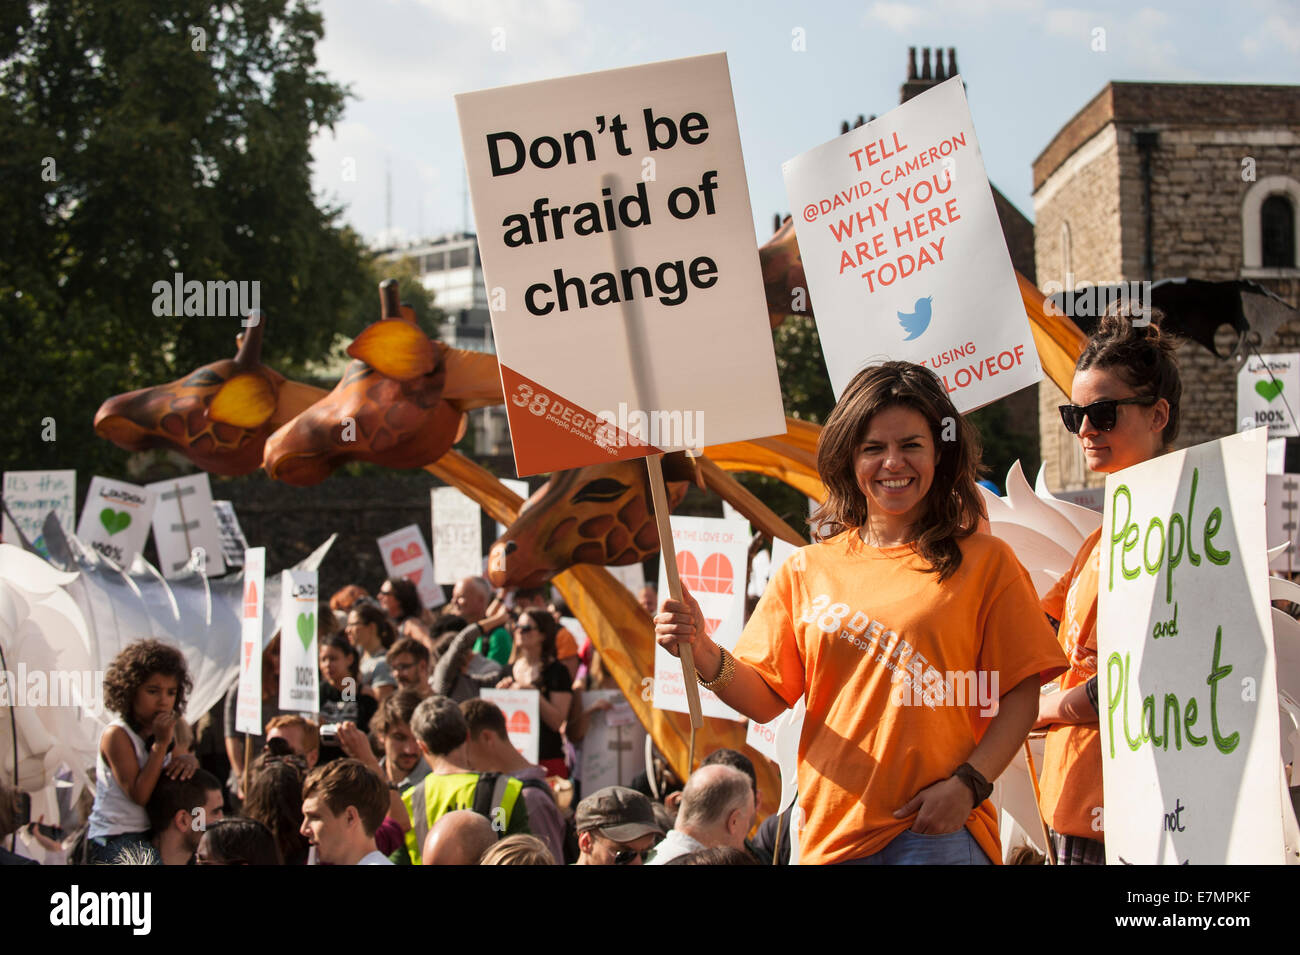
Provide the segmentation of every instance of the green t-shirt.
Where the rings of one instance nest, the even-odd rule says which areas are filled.
[[[509,659],[513,646],[513,639],[508,631],[503,628],[496,628],[487,638],[488,646],[486,650],[483,649],[484,637],[479,637],[474,646],[474,652],[484,656],[504,666],[508,664]]]

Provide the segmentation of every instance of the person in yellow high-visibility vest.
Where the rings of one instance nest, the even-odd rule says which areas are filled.
[[[411,864],[421,865],[424,842],[433,825],[442,815],[455,810],[470,809],[487,817],[499,837],[530,832],[520,780],[503,774],[474,772],[467,768],[465,749],[469,733],[469,727],[458,705],[448,697],[435,696],[422,701],[411,717],[411,729],[431,771],[422,781],[402,792],[402,800],[413,825],[404,838]]]

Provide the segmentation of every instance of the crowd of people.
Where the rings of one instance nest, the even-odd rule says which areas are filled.
[[[319,619],[320,701],[312,715],[278,708],[279,637],[272,640],[263,657],[262,736],[236,732],[237,690],[226,698],[223,719],[183,720],[190,681],[182,654],[157,640],[142,640],[124,649],[105,674],[104,698],[116,716],[101,740],[94,796],[79,840],[34,833],[40,844],[77,862],[164,864],[771,864],[789,859],[789,829],[796,826],[803,862],[828,864],[991,863],[1002,854],[991,786],[1035,726],[1048,731],[1042,807],[1059,863],[1104,863],[1096,683],[1097,532],[1088,538],[1069,572],[1041,602],[1010,546],[982,530],[979,438],[930,370],[900,361],[866,368],[848,385],[822,430],[817,465],[828,495],[811,520],[821,540],[798,551],[776,571],[733,651],[714,643],[694,596],[658,603],[651,587],[639,597],[665,650],[692,645],[699,681],[741,714],[765,724],[803,697],[806,714],[798,761],[799,805],[758,825],[759,785],[751,760],[732,749],[712,753],[682,781],[658,761],[634,785],[583,793],[576,756],[592,714],[607,703],[584,706],[584,692],[611,684],[591,643],[549,588],[496,592],[480,577],[461,579],[442,614],[424,609],[410,580],[390,577],[373,597],[355,583],[335,593]],[[1091,469],[1109,474],[1166,451],[1177,434],[1180,385],[1172,344],[1155,319],[1143,326],[1118,313],[1106,317],[1080,359],[1062,424],[1078,438]],[[537,689],[541,722],[538,763],[528,763],[510,741],[504,713],[479,693],[491,687]],[[931,672],[992,672],[1001,678],[995,713],[936,697]],[[916,681],[918,705],[899,704],[896,685]],[[1059,679],[1059,692],[1040,696],[1041,685]]]

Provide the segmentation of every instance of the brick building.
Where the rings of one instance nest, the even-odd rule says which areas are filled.
[[[1044,289],[1179,277],[1219,280],[1249,278],[1269,288],[1294,306],[1300,305],[1300,263],[1295,236],[1300,200],[1300,86],[1127,83],[1109,83],[1063,127],[1033,163],[1037,284]],[[1235,366],[1188,342],[1179,350],[1184,384],[1180,448],[1235,432]],[[1098,485],[1105,476],[1088,473],[1076,439],[1063,430],[1055,407],[1068,399],[1050,381],[1039,386],[1041,448],[1048,483],[1054,490]],[[1258,344],[1260,352],[1300,350],[1300,323],[1290,321]],[[1237,336],[1225,333],[1218,338],[1230,350]]]

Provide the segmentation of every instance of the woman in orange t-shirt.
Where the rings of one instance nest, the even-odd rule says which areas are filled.
[[[1097,610],[1100,528],[1086,539],[1069,571],[1042,600],[1042,609],[1059,622],[1058,638],[1071,666],[1060,679],[1060,691],[1042,698],[1037,726],[1048,728],[1041,781],[1042,811],[1052,830],[1057,864],[1105,864],[1101,747],[1097,703]],[[1072,404],[1060,406],[1065,428],[1077,436],[1091,471],[1109,474],[1154,458],[1169,448],[1178,432],[1181,385],[1175,354],[1176,343],[1160,332],[1161,313],[1153,311],[1149,324],[1141,324],[1116,309],[1104,317],[1078,360],[1072,386]]]
[[[655,620],[659,644],[675,654],[681,641],[693,646],[698,678],[726,703],[755,721],[768,722],[803,696],[807,707],[798,759],[799,808],[797,821],[803,862],[814,863],[899,864],[987,864],[1000,858],[996,818],[988,798],[991,785],[1022,744],[1036,716],[1039,685],[1064,670],[1064,661],[1027,575],[1005,543],[976,530],[985,512],[975,484],[980,445],[974,428],[958,414],[937,377],[923,366],[892,361],[863,371],[850,382],[824,426],[818,448],[818,467],[828,497],[811,522],[821,525],[821,542],[800,549],[776,571],[732,654],[709,639],[699,604],[686,592],[684,602],[666,600]]]

